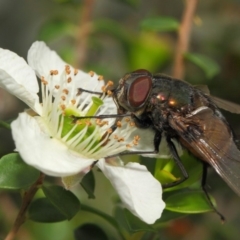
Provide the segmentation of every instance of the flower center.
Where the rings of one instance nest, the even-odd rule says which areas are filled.
[[[41,116],[48,128],[50,136],[61,141],[65,144],[72,150],[85,157],[94,158],[98,159],[104,157],[116,154],[120,152],[125,151],[130,147],[138,143],[139,138],[128,139],[129,137],[135,129],[132,123],[128,120],[117,124],[117,128],[113,130],[111,127],[115,124],[115,118],[107,119],[85,118],[88,116],[92,116],[105,114],[108,107],[107,100],[108,98],[105,92],[100,96],[84,92],[80,93],[79,88],[86,89],[91,87],[91,91],[99,91],[99,89],[104,89],[102,78],[91,72],[89,75],[73,69],[69,66],[66,66],[64,71],[60,73],[56,70],[51,70],[49,76],[41,78],[42,96],[43,114]]]

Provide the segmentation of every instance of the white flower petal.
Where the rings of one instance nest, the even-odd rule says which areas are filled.
[[[101,160],[97,163],[98,167],[102,170],[106,177],[110,180],[112,184],[119,194],[122,201],[129,210],[135,215],[145,222],[149,224],[154,223],[157,219],[161,217],[162,212],[165,207],[165,204],[162,200],[162,189],[160,184],[151,174],[146,168],[146,167],[137,163],[129,163],[124,166],[113,166]]]
[[[85,169],[92,164],[95,160],[87,159],[83,158],[75,152],[69,150],[68,146],[56,139],[50,137],[49,134],[44,131],[43,130],[38,123],[37,117],[31,117],[26,113],[21,113],[17,119],[11,123],[13,137],[16,147],[24,161],[28,164],[51,176],[58,176],[62,177],[66,176],[73,175]]]
[[[8,50],[0,49],[0,86],[26,103],[30,107],[34,109],[38,114],[41,114],[41,107],[39,103],[39,98],[37,94],[39,92],[39,88],[38,84],[37,79],[34,72],[27,64],[24,59],[20,57],[16,54]]]
[[[138,128],[137,130],[132,133],[130,137],[133,137],[134,135],[138,135],[140,138],[138,145],[134,146],[130,149],[131,153],[133,151],[154,151],[154,139],[155,131],[152,129],[151,128],[145,129]],[[167,144],[166,139],[164,135],[162,135],[161,143],[160,144],[159,149],[159,153],[157,154],[140,154],[146,157],[155,158],[170,158],[171,156],[171,152],[170,154],[169,148]],[[182,149],[181,145],[174,140],[171,141],[173,141],[179,155],[182,155]]]
[[[97,73],[92,76],[80,70],[79,69],[77,75],[73,77],[74,68],[62,60],[56,52],[47,47],[45,43],[40,41],[37,41],[33,43],[28,52],[28,57],[27,57],[29,65],[35,70],[37,75],[39,78],[43,76],[46,78],[49,74],[51,70],[58,70],[59,74],[53,78],[55,82],[60,82],[61,74],[65,69],[65,65],[69,65],[71,69],[71,75],[74,80],[76,89],[81,87],[81,88],[94,91],[101,91],[102,86],[104,85],[104,81],[98,81],[98,77]]]
[[[63,70],[65,69],[65,65],[67,65],[58,55],[56,52],[49,49],[44,42],[37,41],[32,44],[32,45],[29,50],[28,53],[27,59],[30,66],[35,70],[37,75],[39,78],[43,76],[48,76],[50,72],[50,70],[62,69]]]

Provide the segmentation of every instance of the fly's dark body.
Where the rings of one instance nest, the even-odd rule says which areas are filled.
[[[160,74],[152,75],[147,70],[139,70],[125,75],[119,82],[119,84],[113,92],[113,97],[119,109],[119,114],[124,114],[130,112],[137,126],[141,128],[146,128],[151,127],[155,130],[154,148],[157,153],[162,135],[164,134],[173,157],[178,164],[180,168],[183,168],[173,143],[170,139],[176,139],[187,149],[198,158],[211,165],[217,172],[238,195],[240,195],[240,152],[238,148],[232,131],[228,123],[220,111],[218,105],[223,108],[226,109],[229,102],[219,101],[217,106],[214,99],[210,97],[207,93],[183,81],[174,79]],[[187,179],[187,173],[183,170],[183,173]]]

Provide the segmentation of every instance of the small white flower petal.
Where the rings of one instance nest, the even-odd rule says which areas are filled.
[[[121,199],[125,206],[129,210],[143,221],[149,224],[154,223],[157,219],[161,217],[162,212],[165,207],[165,204],[162,199],[162,189],[160,184],[151,174],[146,167],[137,163],[129,163],[124,166],[114,166],[106,163],[106,162],[102,160],[97,163],[98,167],[102,170],[105,175],[111,182],[114,187],[117,191]]]
[[[87,73],[77,69],[77,73],[78,74],[74,75],[74,68],[61,59],[57,53],[49,48],[45,43],[40,41],[37,41],[33,43],[28,52],[28,57],[27,57],[29,65],[35,70],[38,77],[40,78],[43,76],[45,77],[49,76],[51,70],[58,70],[59,74],[54,77],[55,84],[61,82],[60,78],[61,78],[62,73],[65,69],[66,64],[70,67],[71,71],[70,77],[74,76],[75,88],[81,88],[94,91],[101,91],[101,87],[104,85],[104,81],[98,80],[98,75],[94,74],[91,76]]]
[[[137,128],[134,132],[132,132],[130,137],[133,137],[134,135],[138,135],[140,138],[138,145],[134,146],[130,149],[131,152],[136,151],[143,151],[141,152],[150,151],[154,151],[154,138],[155,132],[154,130],[150,128],[146,129]],[[171,152],[170,154],[169,148],[164,135],[162,135],[161,143],[160,144],[159,149],[159,153],[155,154],[140,154],[146,157],[155,158],[170,158],[171,156]],[[179,143],[178,144],[175,140],[171,140],[173,141],[179,155],[182,155],[182,148]]]
[[[37,94],[39,92],[39,88],[38,84],[37,79],[34,72],[27,64],[24,59],[20,57],[16,54],[8,50],[0,49],[0,86],[26,103],[30,107],[35,110],[39,114],[41,114],[41,107],[39,103],[39,98]]]
[[[25,113],[21,113],[17,119],[13,121],[11,125],[13,137],[16,147],[24,161],[28,164],[38,169],[44,173],[51,176],[56,176],[63,177],[76,174],[81,171],[85,169],[92,164],[95,160],[87,159],[83,158],[75,152],[73,152],[69,149],[67,145],[60,141],[51,137],[47,132],[43,131],[43,127],[38,124],[37,117],[32,117]]]
[[[88,167],[80,172],[74,175],[63,177],[62,178],[62,182],[65,188],[66,189],[68,190],[74,187],[80,183],[85,175],[91,170],[91,166]]]
[[[48,76],[51,70],[59,69],[64,70],[65,68],[66,63],[60,58],[56,52],[49,49],[44,42],[39,41],[35,41],[29,49],[27,59],[30,66],[35,70],[38,77],[40,78],[43,76]]]

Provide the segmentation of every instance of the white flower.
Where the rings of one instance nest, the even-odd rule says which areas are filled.
[[[11,124],[12,132],[16,147],[25,162],[35,167],[47,175],[65,178],[65,185],[72,184],[71,176],[88,171],[96,160],[98,166],[116,189],[122,201],[131,212],[147,223],[152,223],[160,217],[165,205],[161,198],[162,192],[160,183],[147,171],[146,167],[136,163],[128,163],[125,167],[121,159],[107,160],[103,158],[128,150],[152,150],[153,133],[149,130],[138,130],[129,119],[123,119],[115,130],[110,128],[115,122],[115,118],[105,119],[77,119],[77,117],[110,114],[115,114],[117,109],[112,99],[104,93],[100,96],[83,92],[79,92],[79,88],[101,92],[104,85],[101,77],[92,72],[88,74],[67,65],[55,52],[50,50],[43,42],[35,42],[31,47],[28,53],[28,64],[16,54],[8,50],[0,49],[0,86],[22,100],[32,109],[19,114],[18,118]],[[41,81],[41,102],[38,95],[39,90],[37,76]],[[142,137],[145,141],[138,141]]]

